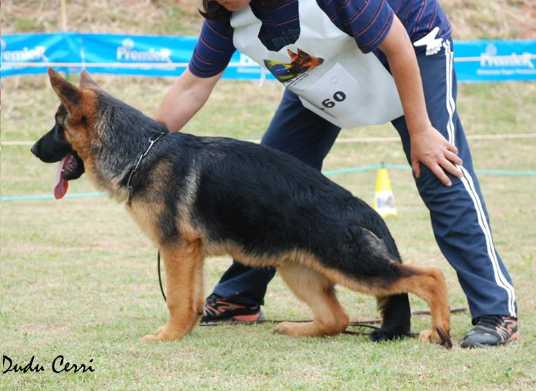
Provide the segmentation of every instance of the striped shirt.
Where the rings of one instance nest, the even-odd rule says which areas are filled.
[[[385,58],[378,48],[389,31],[395,13],[406,29],[410,38],[414,42],[424,36],[437,26],[440,30],[438,38],[450,39],[451,27],[437,0],[316,0],[319,6],[339,29],[354,38],[360,50],[365,53],[373,51],[385,64]],[[233,31],[229,18],[225,20],[205,20],[188,69],[197,77],[208,77],[216,75],[224,70],[236,49],[233,44]],[[255,16],[263,22],[258,38],[269,50],[278,51],[285,46],[293,43],[298,39],[300,31],[298,9],[298,0],[282,0],[277,7],[265,8],[252,1],[250,5]],[[426,50],[422,47],[415,50]],[[299,0],[303,1],[316,1],[314,0]]]

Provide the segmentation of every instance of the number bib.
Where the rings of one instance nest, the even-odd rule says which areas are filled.
[[[309,76],[288,84],[287,88],[298,95],[304,107],[314,112],[333,123],[341,127],[353,127],[367,125],[382,124],[403,115],[401,104],[395,89],[394,82],[391,77],[372,77],[374,72],[350,73],[344,65],[338,62],[332,65],[326,64],[325,71],[312,72]]]
[[[322,112],[322,116],[336,122],[342,116],[350,109],[359,97],[359,86],[356,80],[339,64],[335,64],[329,71],[323,74],[311,75],[294,83],[289,83],[287,88],[298,95],[304,106],[309,109],[316,112]]]
[[[238,50],[263,66],[290,90],[298,96],[305,107],[338,126],[343,127],[353,127],[385,123],[403,115],[403,111],[393,78],[373,53],[364,54],[359,49],[354,39],[336,27],[318,5],[316,1],[299,1],[300,34],[297,40],[278,51],[268,50],[258,38],[262,24],[249,7],[234,13],[231,18],[231,25],[233,29],[233,43]]]

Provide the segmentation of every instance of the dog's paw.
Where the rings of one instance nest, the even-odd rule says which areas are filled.
[[[329,335],[333,335],[337,334],[341,332],[340,330],[328,330],[322,327],[320,327],[318,323],[314,322],[281,322],[274,328],[274,332],[280,334],[295,337],[316,337]]]
[[[293,335],[292,332],[294,328],[294,327],[293,323],[289,322],[282,322],[277,325],[276,326],[273,330],[274,333],[285,335]]]
[[[434,334],[432,330],[424,330],[419,333],[419,340],[420,342],[429,343],[434,343]]]
[[[151,342],[160,341],[157,334],[148,334],[144,336],[141,339],[142,342]]]
[[[274,329],[274,333],[279,334],[293,336],[299,335],[298,334],[296,329],[300,327],[294,322],[280,322]]]
[[[410,334],[408,332],[404,332],[397,330],[393,330],[377,329],[373,331],[372,331],[370,335],[370,339],[374,342],[388,341],[401,339],[406,337]]]
[[[158,342],[173,341],[181,339],[181,336],[178,334],[173,334],[159,333],[157,334],[149,334],[142,337],[141,340],[144,342]]]
[[[140,339],[144,342],[152,342],[157,341],[161,342],[168,341],[172,341],[180,339],[184,336],[184,333],[169,331],[164,325],[154,334],[147,334]]]
[[[443,346],[448,349],[452,348],[452,342],[449,333],[439,329],[437,330],[426,330],[422,331],[419,335],[419,341],[427,343],[435,343]]]

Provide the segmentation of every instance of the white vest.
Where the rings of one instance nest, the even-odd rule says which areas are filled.
[[[240,52],[247,55],[264,68],[266,60],[289,65],[291,61],[287,48],[296,54],[299,49],[316,59],[316,65],[286,81],[282,81],[286,88],[297,94],[305,107],[331,122],[341,127],[353,127],[385,123],[403,115],[400,99],[393,78],[373,53],[364,54],[358,47],[354,38],[338,29],[314,0],[299,0],[299,11],[300,33],[298,40],[294,44],[288,45],[276,52],[268,50],[258,38],[262,23],[254,14],[249,6],[232,14],[231,25],[234,31],[233,36],[234,45]]]

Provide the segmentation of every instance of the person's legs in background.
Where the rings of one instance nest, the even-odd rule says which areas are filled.
[[[267,130],[260,143],[293,156],[312,167],[321,170],[323,161],[339,133],[341,129],[303,107],[298,97],[293,93],[286,90],[279,106]],[[211,295],[207,298],[201,323],[207,324],[220,321],[231,320],[245,322],[255,322],[263,318],[259,307],[264,304],[264,298],[268,284],[276,273],[274,268],[251,268],[243,265],[235,260],[223,275]]]
[[[516,307],[515,294],[511,278],[493,243],[488,215],[477,177],[474,172],[470,150],[455,104],[457,90],[455,74],[452,67],[451,42],[445,42],[443,50],[438,54],[427,56],[423,53],[418,57],[424,88],[428,112],[433,125],[448,140],[458,148],[459,155],[463,160],[462,171],[463,177],[459,179],[451,177],[452,187],[443,186],[432,172],[421,164],[421,175],[416,181],[419,192],[430,212],[434,234],[441,251],[456,271],[461,285],[467,297],[473,322],[476,326],[466,336],[462,342],[462,347],[471,347],[503,344],[517,337]],[[410,159],[410,137],[403,117],[392,122],[401,136],[408,162]]]

